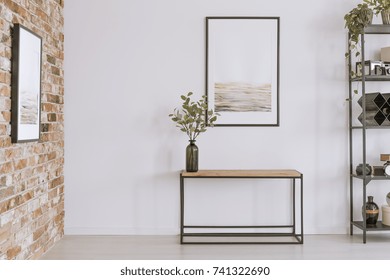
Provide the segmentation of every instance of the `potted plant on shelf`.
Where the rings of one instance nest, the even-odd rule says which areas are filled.
[[[190,96],[194,93],[190,92],[186,95],[180,95],[183,103],[180,109],[175,108],[173,113],[168,115],[176,124],[176,125],[181,131],[186,133],[189,138],[189,144],[186,149],[186,172],[198,172],[198,155],[199,157],[198,147],[195,145],[196,139],[201,133],[206,132],[208,126],[213,126],[219,114],[214,112],[213,110],[207,110],[208,108],[205,95],[203,95],[201,99],[197,101],[192,101]]]
[[[380,13],[381,13],[382,20],[383,24],[390,24],[390,0],[364,0],[365,3],[368,4],[369,7],[373,8],[374,11],[376,15]]]
[[[360,54],[359,47],[358,49],[360,36],[363,32],[364,28],[371,24],[373,15],[373,11],[368,6],[365,2],[364,4],[358,4],[357,6],[344,16],[345,24],[345,28],[349,29],[349,49],[352,54],[354,51],[357,58]],[[345,56],[347,57],[349,56],[349,52],[346,52]],[[355,74],[352,70],[351,73]],[[378,1],[374,0],[372,1]]]
[[[360,36],[363,32],[365,27],[372,23],[373,13],[372,9],[368,6],[367,2],[363,4],[358,4],[357,6],[344,16],[345,24],[345,28],[347,28],[349,32],[348,45],[349,51],[344,54],[346,58],[350,58],[350,54],[355,53],[355,57],[359,57],[361,53],[360,51],[359,42]],[[349,66],[350,71],[349,71],[351,79],[356,77],[357,73],[352,69],[351,60],[349,59],[348,68]],[[364,61],[357,66],[361,69],[362,65],[364,65]],[[355,94],[359,93],[357,89],[353,90]]]

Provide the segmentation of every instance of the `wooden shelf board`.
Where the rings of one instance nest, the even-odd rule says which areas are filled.
[[[200,170],[197,172],[190,172],[182,171],[181,174],[184,177],[198,177],[219,178],[217,177],[226,178],[268,178],[266,177],[273,178],[300,178],[302,174],[296,170],[278,170],[273,170]]]

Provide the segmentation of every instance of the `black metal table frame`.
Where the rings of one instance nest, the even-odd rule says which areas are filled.
[[[191,176],[183,176],[181,171],[180,176],[180,244],[304,244],[303,223],[303,173],[298,177],[293,176],[289,177],[269,176],[248,177],[236,176],[199,176],[195,177]],[[279,180],[288,179],[292,180],[292,187],[293,191],[292,198],[292,212],[293,210],[292,225],[270,225],[254,226],[256,225],[248,226],[197,226],[185,225],[184,212],[184,178],[191,179],[196,179],[200,178],[205,179],[281,179]],[[271,242],[241,242],[237,241],[227,242],[224,241],[220,242],[188,242],[184,241],[184,237],[293,237],[298,241],[276,242],[277,241]],[[185,233],[185,229],[191,229],[256,229],[289,228],[293,229],[291,233],[274,232],[260,233],[238,233],[240,232],[228,233],[223,232],[217,233]],[[300,180],[300,218],[301,224],[300,229],[300,233],[296,232],[296,187],[296,179]]]

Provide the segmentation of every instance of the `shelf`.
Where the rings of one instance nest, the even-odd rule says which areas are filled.
[[[367,126],[364,128],[369,129],[390,129],[390,126],[388,125],[384,126]],[[352,129],[363,129],[363,126],[352,126]]]
[[[367,175],[366,178],[368,181],[376,181],[374,180],[378,181],[383,180],[383,181],[388,180],[390,180],[390,177],[383,176],[379,176]],[[362,179],[363,181],[363,176],[361,175],[351,174],[350,176],[358,179]]]
[[[373,24],[369,25],[365,28],[364,29],[364,34],[390,34],[390,25],[376,24]]]
[[[390,231],[390,226],[385,225],[380,221],[378,221],[376,225],[372,226],[368,226],[365,228],[364,229],[363,222],[364,221],[354,221],[350,223],[362,230],[371,231]]]
[[[378,82],[382,81],[386,82],[385,81],[389,82],[390,80],[390,76],[382,75],[366,75],[365,77],[365,81],[378,81]],[[353,82],[360,82],[362,81],[362,77],[357,77],[350,80]]]

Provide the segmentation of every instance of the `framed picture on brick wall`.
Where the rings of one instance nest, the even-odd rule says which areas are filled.
[[[41,71],[42,65],[41,61],[42,51],[42,38],[30,30],[24,27],[19,24],[15,24],[13,29],[12,48],[12,103],[11,126],[11,137],[13,143],[36,141],[40,140],[41,98]]]
[[[220,114],[214,126],[279,126],[279,27],[280,17],[206,17],[206,89],[208,108]]]

